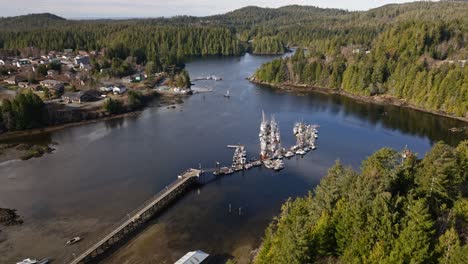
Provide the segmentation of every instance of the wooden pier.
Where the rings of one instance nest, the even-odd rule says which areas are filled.
[[[188,190],[193,184],[197,183],[199,178],[203,171],[195,169],[190,169],[178,176],[178,178],[174,182],[131,213],[112,229],[111,232],[101,238],[87,249],[71,261],[70,264],[87,263],[96,261],[111,248],[126,238],[131,234],[177,198]]]

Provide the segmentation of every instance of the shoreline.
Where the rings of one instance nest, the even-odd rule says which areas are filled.
[[[248,79],[251,83],[268,86],[273,88],[282,90],[287,91],[310,92],[319,92],[325,94],[336,94],[340,95],[363,102],[376,104],[381,105],[390,105],[407,108],[435,115],[449,118],[468,123],[468,118],[454,116],[449,114],[426,109],[413,105],[401,99],[393,97],[388,95],[381,96],[364,96],[352,94],[343,90],[313,86],[292,84],[274,84],[260,81],[252,77]]]
[[[139,110],[138,111],[134,111],[121,114],[106,116],[84,121],[74,122],[58,125],[32,129],[27,130],[7,132],[0,135],[0,142],[3,141],[10,140],[18,138],[30,136],[53,132],[57,131],[71,127],[89,124],[110,120],[140,115],[139,114],[143,111]]]

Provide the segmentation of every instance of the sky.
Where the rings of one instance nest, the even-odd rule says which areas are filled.
[[[294,4],[303,5],[311,5],[321,7],[334,8],[338,8],[350,10],[366,10],[391,3],[397,3],[410,2],[403,0],[132,0],[26,0],[0,0],[0,16],[4,17],[36,13],[52,13],[67,18],[120,18],[155,17],[168,17],[178,15],[204,16],[225,13],[245,6],[254,5],[264,7],[277,7]]]

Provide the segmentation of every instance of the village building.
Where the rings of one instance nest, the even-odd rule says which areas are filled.
[[[88,65],[90,65],[90,60],[89,56],[76,56],[74,59],[74,63],[75,65],[79,65],[81,68],[82,64],[83,66]]]
[[[18,87],[23,88],[28,88],[29,87],[29,83],[27,82],[19,82],[18,85]]]
[[[112,86],[103,86],[102,88],[101,86],[99,90],[102,92],[107,92],[105,93],[109,92],[113,92],[113,88],[115,87]]]
[[[26,77],[20,75],[17,75],[13,76],[3,81],[5,82],[12,85],[16,85],[21,82],[23,82],[27,80]]]
[[[122,78],[122,82],[127,84],[132,83],[140,82],[144,80],[146,78],[144,74],[137,73],[139,74],[130,75],[132,76],[127,76]]]
[[[27,66],[30,66],[31,65],[31,61],[28,59],[21,59],[17,61],[16,61],[15,65],[19,68]]]
[[[54,95],[58,95],[64,92],[64,83],[55,80],[51,80],[47,79],[49,80],[44,80],[40,82],[41,86],[45,87],[51,90],[56,94]]]
[[[122,94],[126,92],[127,88],[125,86],[121,85],[117,86],[114,86],[112,90],[114,94]]]
[[[68,103],[79,103],[86,102],[95,101],[99,94],[97,91],[91,90],[86,91],[72,92],[67,92],[63,94],[62,99],[63,100]]]
[[[58,75],[58,71],[54,70],[48,70],[47,72],[47,76],[52,77]]]

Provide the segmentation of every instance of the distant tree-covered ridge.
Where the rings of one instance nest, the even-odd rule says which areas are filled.
[[[333,53],[338,51],[341,46],[356,45],[370,45],[376,36],[388,27],[411,19],[421,21],[456,19],[464,21],[468,8],[468,2],[416,2],[399,5],[388,5],[367,11],[353,12],[336,9],[326,9],[310,6],[288,6],[277,8],[246,7],[225,14],[205,17],[178,16],[170,18],[112,20],[68,20],[49,14],[39,14],[4,18],[0,18],[0,49],[18,49],[32,46],[47,50],[78,49],[97,50],[123,44],[128,48],[128,52],[134,56],[139,55],[146,61],[156,60],[171,62],[189,55],[238,55],[245,51],[244,47],[251,47],[255,53],[278,53],[285,48],[278,45],[307,47],[325,53]]]
[[[466,263],[468,256],[468,141],[463,141],[455,149],[443,143],[436,143],[421,161],[411,153],[404,159],[400,153],[388,148],[381,149],[366,159],[362,164],[360,172],[343,166],[339,161],[331,168],[314,191],[305,197],[287,201],[282,207],[281,213],[266,230],[261,247],[254,264],[352,263],[442,263],[451,264]]]

